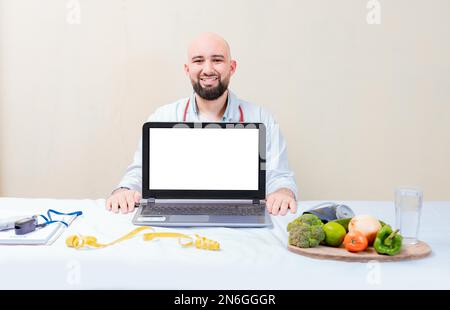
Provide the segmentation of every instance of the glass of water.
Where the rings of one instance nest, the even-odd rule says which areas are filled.
[[[400,233],[403,237],[403,244],[416,244],[418,241],[418,234],[419,230],[421,213],[423,198],[423,194],[420,189],[408,188],[397,188],[395,194],[396,223],[396,229],[399,229]]]

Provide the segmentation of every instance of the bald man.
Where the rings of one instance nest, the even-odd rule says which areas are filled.
[[[184,66],[184,70],[191,82],[194,92],[190,97],[179,100],[171,104],[160,107],[149,117],[148,121],[161,122],[260,122],[265,124],[267,137],[266,155],[267,159],[266,172],[267,186],[266,205],[269,212],[274,215],[285,215],[289,210],[294,214],[297,209],[297,188],[293,173],[288,166],[287,154],[285,141],[274,118],[264,109],[258,106],[239,99],[228,88],[231,76],[235,73],[237,65],[236,61],[232,59],[229,44],[217,34],[205,33],[194,39],[189,46],[187,62]],[[115,213],[126,213],[134,211],[135,204],[141,200],[142,184],[142,146],[140,141],[132,163],[128,168],[123,178],[106,202],[106,209]]]

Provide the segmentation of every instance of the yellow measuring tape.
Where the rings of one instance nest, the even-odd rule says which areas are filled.
[[[195,234],[196,239],[195,240],[190,236],[185,234],[168,232],[169,233],[157,232],[152,232],[143,234],[143,239],[146,241],[150,241],[156,238],[178,238],[179,244],[183,247],[187,247],[194,246],[198,249],[211,250],[220,250],[220,244],[216,241],[205,238]],[[113,245],[122,241],[128,240],[144,230],[150,230],[154,231],[154,228],[149,226],[143,226],[138,228],[137,228],[124,236],[112,242],[104,244],[97,242],[97,238],[93,236],[71,235],[66,240],[66,246],[78,249],[87,247],[96,248],[102,248]]]

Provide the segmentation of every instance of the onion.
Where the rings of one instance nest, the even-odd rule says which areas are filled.
[[[354,231],[358,231],[362,233],[368,240],[369,246],[373,243],[376,237],[377,233],[382,227],[379,221],[374,217],[370,215],[360,215],[352,218],[348,226],[348,231],[350,232]]]

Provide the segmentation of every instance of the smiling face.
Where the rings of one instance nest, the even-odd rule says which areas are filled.
[[[233,75],[236,69],[236,62],[231,59],[230,50],[226,41],[222,38],[214,34],[207,33],[200,36],[191,43],[188,50],[188,62],[185,66],[185,70],[191,81],[195,92],[202,98],[206,100],[215,100],[222,96],[228,88],[231,75]]]

